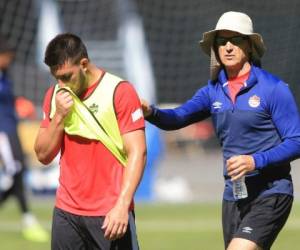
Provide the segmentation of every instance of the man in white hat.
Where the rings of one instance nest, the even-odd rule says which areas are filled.
[[[199,89],[191,99],[175,109],[160,109],[143,101],[143,107],[144,115],[148,121],[165,130],[174,130],[202,120],[211,117],[223,151],[225,188],[223,197],[222,216],[224,242],[226,250],[265,250],[270,249],[278,234],[284,225],[289,215],[293,200],[293,185],[290,173],[290,162],[300,156],[300,119],[296,104],[287,84],[260,68],[260,60],[265,50],[262,36],[253,32],[253,26],[250,17],[243,13],[230,11],[223,14],[220,18],[214,30],[204,33],[200,45],[204,52],[211,57],[211,78],[206,86]]]

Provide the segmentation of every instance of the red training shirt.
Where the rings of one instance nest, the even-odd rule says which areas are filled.
[[[56,199],[55,206],[70,213],[87,216],[105,216],[114,206],[118,198],[121,188],[124,168],[121,164],[105,146],[100,141],[86,139],[78,136],[72,136],[65,133],[61,149],[59,186],[56,193]],[[134,112],[142,108],[137,94],[133,87],[130,83],[123,81],[116,87],[114,98],[114,104],[121,135],[139,129],[144,129],[145,125],[143,116],[136,117],[137,111],[133,117]],[[41,127],[46,128],[50,122],[51,99],[53,94],[54,85],[46,93],[43,106],[44,118],[41,123]],[[89,87],[82,97],[82,99],[90,95],[100,82],[98,81]],[[133,200],[130,208],[133,209]]]
[[[230,97],[233,103],[235,103],[236,96],[240,90],[244,85],[244,84],[249,77],[250,73],[250,71],[248,71],[248,72],[238,77],[233,78],[229,78],[228,81],[228,85]]]

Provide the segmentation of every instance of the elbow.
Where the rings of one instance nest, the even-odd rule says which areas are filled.
[[[48,152],[42,152],[44,151],[40,150],[36,147],[35,148],[35,153],[38,160],[40,162],[44,165],[47,165],[51,163],[55,156],[56,155],[52,156],[48,154],[46,153]]]
[[[42,159],[37,159],[44,165],[48,165],[53,161],[45,158],[40,158]]]
[[[46,156],[46,155],[42,153],[37,153],[36,151],[36,154],[38,161],[42,163],[43,165],[47,165],[51,163],[53,159],[50,159],[52,158]]]

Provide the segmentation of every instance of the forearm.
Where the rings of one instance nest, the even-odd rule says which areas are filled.
[[[180,128],[184,126],[180,125],[183,123],[178,119],[175,111],[171,109],[159,109],[153,105],[151,106],[152,110],[152,114],[147,117],[146,118],[147,121],[153,124],[159,128],[165,130],[175,130]]]
[[[142,178],[143,173],[146,160],[146,149],[145,149],[138,152],[131,153],[128,157],[128,161],[124,171],[123,179],[122,183],[121,190],[117,203],[128,208],[133,200],[134,194]]]
[[[133,198],[135,192],[142,177],[143,172],[146,159],[146,150],[145,143],[140,144],[141,140],[138,140],[137,144],[140,146],[140,150],[135,150],[128,152],[128,162],[125,168],[120,194],[118,199],[115,205],[106,215],[102,227],[104,231],[104,237],[110,240],[114,240],[123,236],[126,232],[128,227],[129,219],[129,208]],[[133,148],[137,149],[139,147],[133,146]],[[145,150],[141,150],[142,147]],[[132,150],[132,143],[131,146]]]
[[[289,162],[295,159],[300,157],[300,138],[294,138],[292,139],[288,139],[283,142],[275,147],[263,152],[258,152],[252,155],[254,159],[256,169],[261,169],[269,165],[279,164],[283,162]]]
[[[211,115],[210,112],[210,106],[211,108],[210,100],[209,87],[205,86],[197,91],[194,96],[183,104],[173,109],[159,109],[153,105],[143,104],[143,110],[146,120],[158,127],[165,130],[174,130],[182,128],[196,122],[198,122],[207,118]]]
[[[202,120],[207,118],[210,114],[207,111],[203,110],[198,110],[193,106],[188,103],[185,104],[175,109],[159,109],[153,106],[152,107],[152,114],[146,118],[147,121],[164,130],[174,130],[182,128],[191,124]]]
[[[270,149],[263,152],[258,152],[252,155],[255,161],[256,169],[261,169],[270,165],[274,165],[292,161],[300,156],[300,119],[299,114],[296,103],[292,94],[288,87],[288,85],[282,82],[278,82],[275,86],[272,91],[269,95],[268,108],[277,131],[282,141],[281,143]]]
[[[48,164],[53,160],[60,150],[63,138],[64,130],[63,118],[57,115],[55,115],[47,128],[41,128],[36,139],[34,148],[37,156],[38,160],[44,164]]]

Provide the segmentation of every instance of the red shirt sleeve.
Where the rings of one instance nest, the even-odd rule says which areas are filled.
[[[54,85],[47,90],[47,91],[44,98],[43,107],[43,119],[42,119],[40,127],[47,128],[51,120],[50,117],[51,106],[51,102],[54,90]]]
[[[133,86],[128,82],[125,81],[120,83],[117,87],[115,91],[114,100],[114,106],[119,126],[120,131],[121,135],[138,129],[144,129],[145,123],[141,106],[140,100]]]

